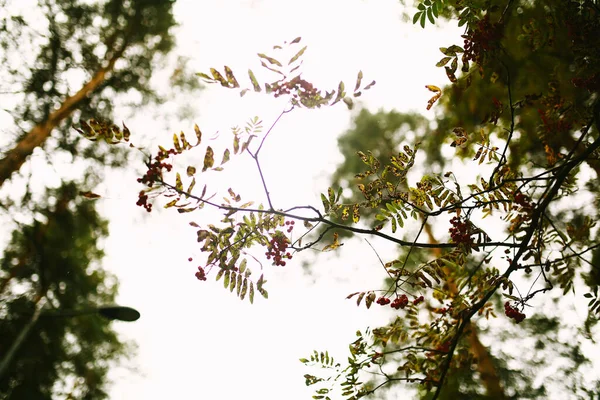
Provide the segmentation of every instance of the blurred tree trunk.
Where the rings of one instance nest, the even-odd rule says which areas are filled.
[[[82,101],[99,87],[104,82],[106,75],[112,71],[117,60],[124,53],[125,47],[124,45],[109,61],[107,66],[98,70],[88,82],[77,92],[72,96],[66,98],[59,108],[51,113],[46,120],[36,125],[11,149],[6,153],[5,157],[0,160],[0,187],[9,179],[13,173],[19,170],[26,160],[33,152],[35,148],[41,146],[51,134],[52,130],[68,117],[78,106]]]
[[[492,399],[502,400],[506,398],[502,384],[493,361],[487,348],[480,342],[478,333],[477,326],[469,322],[466,330],[467,334],[466,337],[469,343],[471,352],[477,360],[477,369],[480,374],[481,380],[486,389],[488,396]],[[424,230],[428,237],[430,243],[435,244],[439,243],[434,236],[430,224],[426,221]],[[453,295],[458,295],[458,289],[455,283],[449,279],[449,289]],[[440,248],[433,248],[432,252],[436,258],[442,257],[442,252]],[[443,268],[447,276],[452,276],[452,271],[447,267]]]

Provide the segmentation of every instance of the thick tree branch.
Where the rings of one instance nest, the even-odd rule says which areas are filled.
[[[47,119],[34,127],[11,149],[7,152],[4,158],[0,160],[0,187],[9,179],[13,173],[18,171],[35,149],[43,144],[48,138],[55,127],[56,127],[72,113],[84,99],[97,89],[106,80],[106,75],[112,71],[116,62],[122,55],[127,46],[124,43],[120,50],[115,53],[108,62],[106,66],[98,70],[88,82],[75,94],[66,98],[58,109],[50,113]]]

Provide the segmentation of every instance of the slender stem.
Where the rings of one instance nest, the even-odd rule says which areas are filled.
[[[4,375],[16,353],[39,318],[41,314],[43,308],[45,304],[45,297],[42,297],[36,304],[36,308],[31,318],[25,325],[21,330],[17,337],[14,341],[11,346],[6,353],[0,363],[0,380]]]

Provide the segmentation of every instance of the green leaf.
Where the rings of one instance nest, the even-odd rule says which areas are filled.
[[[419,20],[419,19],[421,16],[422,12],[419,12],[415,13],[415,14],[413,18],[413,24],[416,24]]]
[[[366,307],[369,308],[371,308],[370,307],[376,298],[376,294],[373,292],[372,292],[368,294],[366,298]]]
[[[176,204],[179,199],[175,199],[171,201],[166,204],[165,204],[164,208],[168,208],[172,207]]]
[[[248,74],[252,84],[255,92],[261,92],[261,87],[256,78],[252,70],[248,69]]]
[[[363,74],[361,70],[359,70],[356,83],[355,85],[354,92],[358,91],[358,90],[360,87],[363,76]]]
[[[239,296],[242,301],[245,297],[247,293],[248,285],[248,280],[246,277],[243,281],[242,288],[239,295]]]
[[[206,74],[202,73],[196,73],[196,75],[205,80],[209,82],[209,83],[213,83],[215,80]]]
[[[439,11],[440,11],[442,6],[440,1],[438,0],[439,1],[435,1],[432,5],[433,14],[435,18],[438,18],[439,16]]]
[[[464,51],[465,50],[461,47],[457,45],[453,45],[448,48],[448,51],[455,53],[463,53]]]
[[[458,65],[458,58],[454,58],[451,64],[450,68],[453,74],[456,72]]]
[[[436,23],[435,22],[433,15],[433,11],[432,8],[429,8],[427,11],[427,17],[432,25]]]
[[[233,292],[234,288],[235,289],[237,281],[237,274],[234,272],[236,271],[231,271],[230,283],[229,288],[230,292]]]
[[[453,57],[443,57],[436,65],[436,67],[441,67],[448,63],[452,58]]]
[[[205,155],[203,165],[203,172],[207,170],[208,168],[212,168],[214,164],[214,153],[213,149],[209,146],[208,145]]]
[[[179,153],[183,152],[182,151],[182,148],[179,142],[179,138],[178,138],[177,134],[173,134],[173,142],[175,150]]]
[[[366,293],[365,292],[361,292],[361,294],[360,292],[357,298],[357,303],[356,301],[357,306],[359,306],[362,300]]]
[[[228,82],[230,85],[230,87],[237,88],[241,87],[240,86],[235,77],[232,71],[228,66],[224,66],[224,68],[227,78]]]
[[[216,276],[216,281],[219,281],[225,272],[225,269],[220,268]]]
[[[225,87],[229,87],[229,84],[227,80],[214,68],[210,68],[211,73],[215,80],[222,84],[221,85]]]
[[[191,194],[196,182],[194,177],[191,182],[186,191],[186,193]]]
[[[250,281],[249,288],[249,300],[251,304],[253,304],[254,296],[254,286],[252,281]]]
[[[262,53],[258,53],[258,56],[268,61],[270,64],[282,67],[282,64],[277,60]]]
[[[223,282],[224,288],[228,288],[230,283],[230,272],[231,271],[227,270],[224,275],[224,279]]]
[[[343,99],[344,95],[345,95],[344,90],[345,86],[343,82],[341,80],[340,83],[339,83],[336,97],[332,103],[330,104],[332,105],[336,104],[338,102]]]
[[[179,173],[177,173],[176,176],[176,185],[175,185],[177,190],[182,191],[183,191],[183,183],[182,185],[181,177]]]
[[[221,164],[222,165],[229,161],[230,157],[230,151],[229,149],[225,149],[223,156],[223,158]]]
[[[363,88],[363,90],[367,90],[369,89],[376,84],[376,82],[374,79],[372,82],[367,85],[367,86]]]
[[[421,15],[420,20],[420,24],[423,29],[425,26],[426,13],[424,11]]]
[[[328,201],[326,196],[323,194],[321,194],[321,199],[324,206],[325,213],[329,212],[330,205]]]
[[[247,264],[247,260],[245,259],[243,259],[240,264],[238,268],[239,269],[239,273],[242,274],[245,272]],[[261,278],[262,280],[262,275]]]
[[[202,134],[197,124],[196,125],[195,123],[194,128],[196,135],[198,141],[196,145],[197,146],[201,144],[201,140]]]
[[[305,46],[299,51],[289,60],[288,65],[292,64],[294,62],[300,57],[302,56],[305,51],[307,47],[308,46]]]
[[[236,285],[237,289],[237,295],[240,296],[240,294],[242,287],[243,278],[241,273],[239,274],[237,274],[237,281]]]
[[[338,189],[337,194],[335,200],[335,202],[338,202],[340,200],[343,190],[344,189],[340,186]]]

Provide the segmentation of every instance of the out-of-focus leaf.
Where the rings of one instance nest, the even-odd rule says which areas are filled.
[[[97,194],[90,191],[80,191],[79,194],[80,195],[85,198],[90,199],[96,199],[101,198],[101,196]]]

